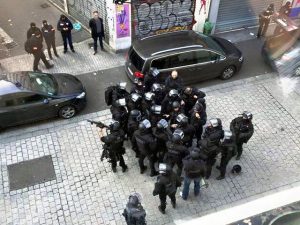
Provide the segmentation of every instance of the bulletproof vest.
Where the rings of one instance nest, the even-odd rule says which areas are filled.
[[[162,175],[158,176],[157,181],[157,182],[161,184],[165,190],[160,190],[163,192],[165,191],[165,194],[171,194],[175,192],[176,192],[176,185],[175,180],[174,182],[169,174],[165,175]]]
[[[241,133],[245,133],[249,132],[250,128],[250,124],[241,123],[240,127],[240,131]]]
[[[108,138],[111,138],[112,140],[111,144],[106,144],[109,150],[116,152],[122,151],[123,149],[123,143],[124,139],[121,133],[117,131],[118,132],[116,132],[109,134]]]
[[[176,158],[179,158],[181,154],[179,150],[178,151],[178,146],[176,144],[172,143],[171,143],[167,145],[168,150],[168,154]]]
[[[148,141],[146,135],[144,135],[140,133],[135,136],[135,137],[137,145],[139,150],[142,154],[146,155],[150,154],[149,141],[149,139]]]

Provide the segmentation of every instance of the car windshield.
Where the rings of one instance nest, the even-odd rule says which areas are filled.
[[[203,33],[197,32],[196,32],[206,44],[207,46],[207,48],[213,49],[223,54],[224,56],[225,54],[225,53],[221,46],[215,41],[210,37],[202,34]]]
[[[58,85],[55,79],[51,74],[47,74],[34,72],[28,72],[29,81],[31,90],[35,92],[41,93],[52,96],[57,94]]]

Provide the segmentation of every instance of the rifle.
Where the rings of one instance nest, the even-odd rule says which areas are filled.
[[[94,124],[101,129],[106,128],[110,129],[109,128],[109,127],[103,123],[99,121],[100,122],[90,120],[86,120],[93,125]]]

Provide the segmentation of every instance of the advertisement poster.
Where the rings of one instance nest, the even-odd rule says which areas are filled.
[[[129,17],[130,19],[129,10],[129,6],[128,4],[125,4],[121,5],[116,5],[116,22],[117,20],[116,26],[117,38],[129,37],[130,35],[130,22]]]
[[[196,4],[194,16],[196,22],[194,25],[193,30],[201,32],[203,31],[203,27],[205,22],[205,19],[208,18],[209,11],[211,2],[211,0],[196,0]]]

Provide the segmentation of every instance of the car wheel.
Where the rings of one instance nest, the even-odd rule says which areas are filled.
[[[64,119],[69,119],[73,117],[74,115],[75,117],[76,111],[76,110],[74,106],[68,105],[70,106],[65,106],[61,108],[59,112],[59,116]]]
[[[300,66],[297,66],[294,71],[294,75],[299,77],[300,75]]]
[[[220,77],[220,79],[225,80],[229,79],[235,74],[236,70],[234,66],[228,66],[222,73]]]

